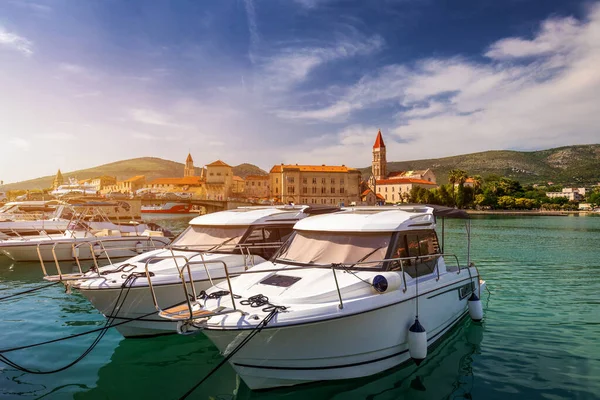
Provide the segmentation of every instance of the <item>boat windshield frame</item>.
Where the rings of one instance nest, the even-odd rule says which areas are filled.
[[[289,247],[297,235],[302,232],[318,232],[316,231],[301,231],[295,230],[286,243],[282,245],[278,252],[275,255],[271,261],[275,264],[283,264],[296,266],[300,266],[308,268],[332,268],[344,270],[369,271],[384,271],[388,270],[389,261],[392,250],[395,245],[397,240],[398,232],[393,231],[387,232],[321,232],[328,234],[348,235],[351,234],[359,236],[372,235],[388,235],[389,239],[385,252],[385,256],[372,262],[379,265],[372,267],[360,266],[370,261],[357,261],[353,263],[330,263],[326,264],[316,263],[308,263],[292,260],[279,258]]]

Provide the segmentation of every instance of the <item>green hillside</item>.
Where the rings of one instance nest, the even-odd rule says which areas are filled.
[[[572,185],[583,184],[588,185],[600,182],[600,144],[584,145],[569,146],[545,150],[528,152],[512,151],[489,151],[436,159],[430,159],[393,162],[388,162],[388,172],[431,168],[436,175],[438,183],[446,183],[448,178],[448,172],[453,169],[461,169],[467,171],[469,175],[480,175],[484,177],[494,174],[508,177],[518,180],[523,183],[545,183],[549,181],[559,184],[567,184]],[[360,168],[363,176],[368,177],[371,172],[371,167]],[[394,154],[388,154],[388,158],[394,158]]]
[[[152,180],[156,178],[183,176],[184,164],[159,158],[151,157],[145,157],[119,161],[87,169],[69,172],[62,172],[66,182],[70,176],[80,180],[105,175],[112,176],[116,176],[119,181],[125,179],[138,175],[145,175],[147,180]],[[41,189],[50,187],[55,175],[4,185],[3,190],[14,190],[19,189],[24,190]],[[265,171],[251,164],[242,164],[233,168],[233,174],[244,177],[250,174],[266,174]],[[201,168],[195,168],[197,174],[200,174]]]

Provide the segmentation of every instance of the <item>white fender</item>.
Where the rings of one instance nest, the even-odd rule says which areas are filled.
[[[135,246],[135,250],[137,253],[138,254],[142,254],[144,250],[143,249],[144,246],[143,245],[140,241],[138,241]]]
[[[73,247],[72,250],[72,257],[76,259],[79,258],[80,254],[80,250],[79,247]]]
[[[468,306],[469,314],[472,320],[476,322],[480,322],[483,318],[483,309],[481,301],[474,292],[468,300]]]
[[[427,354],[427,334],[425,329],[420,323],[417,316],[413,325],[409,328],[408,337],[408,343],[409,353],[414,362],[418,365],[426,358]]]
[[[92,246],[94,254],[97,257],[101,255],[102,251],[102,247],[97,243],[96,243]]]

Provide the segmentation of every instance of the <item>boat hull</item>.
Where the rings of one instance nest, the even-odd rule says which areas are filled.
[[[124,324],[114,327],[125,337],[131,337],[152,336],[176,333],[177,323],[159,317],[152,298],[151,292],[148,286],[138,286],[129,288],[110,288],[94,289],[78,288],[79,292],[85,296],[106,318],[114,318],[113,324],[124,322]],[[169,284],[157,285],[153,286],[160,306],[172,306],[184,302],[185,298],[181,282]],[[213,286],[209,281],[198,281],[194,283],[197,293]],[[115,304],[120,297],[119,303],[122,303],[115,312]],[[215,284],[221,280],[214,280]]]
[[[252,390],[294,385],[315,381],[348,379],[372,375],[394,367],[410,360],[408,348],[408,329],[415,322],[416,300],[412,299],[362,313],[334,318],[323,321],[280,327],[274,326],[265,328],[254,337],[228,361]],[[467,314],[467,297],[459,298],[458,292],[464,281],[450,288],[446,287],[419,297],[419,320],[427,330],[428,346],[432,345]],[[226,355],[249,334],[250,330],[229,330],[207,327],[203,332]],[[479,282],[472,278],[476,288]]]
[[[153,245],[159,248],[166,246],[171,241],[167,238],[161,237],[152,237],[152,244],[149,243],[147,237],[134,237],[116,241],[107,240],[103,243],[109,258],[129,258],[140,254],[136,250],[136,244],[141,242],[145,248],[143,251],[151,250]],[[57,244],[54,251],[57,261],[75,261],[72,244],[77,243],[79,252],[78,257],[80,261],[93,259],[92,250],[90,246],[80,243],[93,243],[99,241],[95,238],[93,241],[87,240],[71,241],[67,240]],[[38,253],[38,242],[29,241],[18,244],[14,244],[0,247],[0,251],[13,260],[18,262],[33,261],[40,261],[40,256]],[[53,245],[49,243],[40,246],[40,251],[41,257],[44,262],[51,262],[55,260],[52,250]],[[106,259],[106,252],[99,252],[95,255],[97,259]]]

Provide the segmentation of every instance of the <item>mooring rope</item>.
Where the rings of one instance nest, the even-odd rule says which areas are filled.
[[[53,370],[45,371],[38,371],[30,369],[20,365],[6,357],[3,353],[17,350],[17,348],[0,351],[0,361],[11,367],[23,372],[34,374],[42,375],[55,373],[63,371],[75,365],[86,357],[97,345],[111,327],[116,325],[112,324],[116,318],[116,315],[108,318],[104,326],[98,330],[99,333],[92,343],[78,358],[64,366]],[[138,276],[132,275],[128,276],[122,286],[116,301],[110,314],[113,315],[125,302],[133,283]],[[19,349],[29,348],[41,345],[42,344],[33,344],[35,345],[21,346]],[[127,289],[122,301],[121,298],[125,289]],[[46,343],[60,341],[55,339]],[[72,335],[71,337],[66,337],[69,338],[76,337],[76,335]],[[92,333],[90,332],[92,331],[84,333],[87,334]],[[67,340],[64,338],[60,340]],[[81,336],[84,334],[78,334]]]
[[[57,281],[49,284],[34,288],[24,291],[12,294],[8,296],[2,297],[0,297],[0,301],[6,300],[12,298],[29,293],[30,293],[52,286],[62,282],[61,281]]]
[[[190,395],[203,383],[219,369],[223,365],[227,362],[244,346],[257,334],[269,323],[278,312],[280,307],[284,306],[275,306],[276,308],[272,309],[269,313],[248,335],[245,339],[241,342],[216,366],[205,376],[196,384],[178,399],[180,400],[184,400]],[[258,295],[264,297],[266,296]]]

